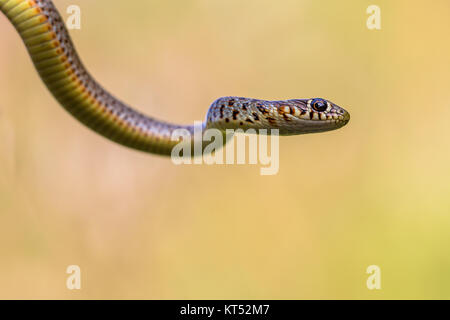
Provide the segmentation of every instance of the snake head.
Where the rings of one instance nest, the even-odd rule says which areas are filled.
[[[222,130],[231,129],[278,129],[280,135],[293,135],[327,131],[337,129],[348,123],[350,116],[348,112],[330,101],[321,98],[307,99],[297,99],[278,101],[271,101],[238,97],[224,97],[216,100],[211,106],[208,112],[206,120],[206,127],[211,128],[217,128]]]

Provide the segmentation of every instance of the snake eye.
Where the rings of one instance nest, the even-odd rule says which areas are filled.
[[[326,101],[322,99],[318,98],[312,100],[311,105],[314,110],[318,112],[323,112],[327,110],[328,106]]]

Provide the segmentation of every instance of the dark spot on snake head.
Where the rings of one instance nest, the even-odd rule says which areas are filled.
[[[272,126],[274,123],[275,125],[276,121],[275,119],[271,117],[268,117],[266,118]]]
[[[238,110],[234,110],[232,114],[233,120],[237,120],[237,116],[239,113],[239,111]]]
[[[324,99],[318,98],[316,98],[312,100],[311,105],[314,110],[318,112],[322,112],[326,111],[328,107],[327,103]]]
[[[262,104],[257,104],[257,109],[263,114],[267,114],[269,113],[266,108],[261,105]]]
[[[235,101],[236,100],[233,99],[229,100],[228,105],[229,106],[231,107],[234,106]]]

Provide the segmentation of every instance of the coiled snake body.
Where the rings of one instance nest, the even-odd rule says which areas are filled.
[[[23,40],[41,79],[60,104],[77,119],[90,128],[109,139],[126,146],[143,151],[170,156],[172,148],[179,142],[170,138],[175,129],[186,129],[193,134],[194,126],[170,124],[144,115],[121,102],[104,89],[87,71],[80,60],[63,21],[51,0],[0,0],[0,9],[15,27]],[[278,129],[281,136],[327,131],[343,127],[351,118],[344,109],[325,99],[296,99],[280,101],[269,101],[237,97],[224,97],[216,100],[209,108],[203,128],[214,128],[224,131],[228,129]]]

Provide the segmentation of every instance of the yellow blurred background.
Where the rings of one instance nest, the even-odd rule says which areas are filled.
[[[353,118],[345,128],[327,133],[280,138],[280,172],[274,176],[261,176],[257,165],[176,166],[168,159],[123,148],[86,129],[63,110],[46,90],[35,71],[18,35],[3,15],[0,20],[0,298],[39,298],[78,299],[82,298],[211,299],[343,299],[450,298],[450,89],[449,1],[327,0],[240,1],[236,0],[149,1],[61,0],[54,1],[66,20],[66,8],[73,3],[81,6],[81,30],[70,31],[81,58],[94,76],[115,95],[145,113],[173,122],[188,123],[203,119],[212,100],[228,95],[275,99],[324,97],[347,109]],[[66,289],[66,267],[73,264],[81,266],[82,290]],[[373,3],[381,7],[381,30],[368,30],[366,8]],[[368,290],[366,269],[370,264],[381,267],[381,290]]]

